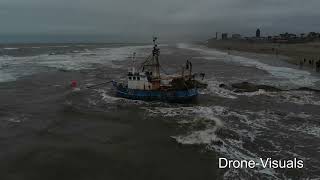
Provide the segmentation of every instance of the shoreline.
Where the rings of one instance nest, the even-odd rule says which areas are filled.
[[[272,58],[277,58],[288,62],[295,65],[299,65],[300,61],[306,60],[306,62],[303,66],[310,68],[311,71],[312,67],[308,62],[311,60],[316,61],[320,60],[320,42],[305,43],[297,44],[290,44],[268,43],[253,43],[240,41],[224,40],[211,40],[205,45],[209,48],[212,48],[226,52],[238,55],[244,55],[248,56],[256,54],[267,56],[272,56]]]

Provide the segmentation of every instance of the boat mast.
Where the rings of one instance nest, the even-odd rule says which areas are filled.
[[[153,43],[154,45],[152,53],[153,53],[153,67],[154,65],[153,72],[153,76],[158,79],[160,79],[160,69],[159,58],[160,50],[157,45],[156,43],[157,37],[153,37]]]
[[[135,60],[136,52],[134,52],[132,56],[132,73],[135,74]]]

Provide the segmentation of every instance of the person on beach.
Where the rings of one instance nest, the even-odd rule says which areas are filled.
[[[303,60],[300,60],[299,66],[301,70],[303,67],[303,63],[304,65]]]
[[[316,65],[314,58],[311,62],[312,69],[315,70],[317,68],[315,67]]]
[[[200,76],[202,79],[203,80],[205,76],[205,73],[200,73]]]

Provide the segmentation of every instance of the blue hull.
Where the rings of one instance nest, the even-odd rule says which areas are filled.
[[[198,95],[198,92],[196,88],[185,90],[170,90],[166,91],[152,90],[143,90],[129,89],[126,87],[121,86],[121,85],[116,82],[113,82],[113,86],[116,88],[116,92],[117,96],[129,99],[137,100],[152,101],[159,101],[180,102],[185,102],[194,100]]]

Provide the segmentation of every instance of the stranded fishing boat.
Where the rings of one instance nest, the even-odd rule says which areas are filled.
[[[198,96],[198,89],[206,87],[206,84],[202,83],[194,78],[198,75],[196,74],[192,74],[192,63],[189,61],[187,61],[186,65],[182,67],[182,73],[179,75],[160,75],[160,65],[159,60],[160,50],[156,43],[157,38],[154,38],[153,41],[154,46],[151,54],[142,64],[139,70],[136,70],[135,65],[135,52],[132,59],[133,64],[129,71],[127,75],[127,82],[123,83],[112,81],[114,87],[115,87],[117,96],[123,97],[128,99],[152,101],[154,100],[174,102],[184,102],[192,100]],[[204,73],[200,73],[200,77],[204,78]]]

